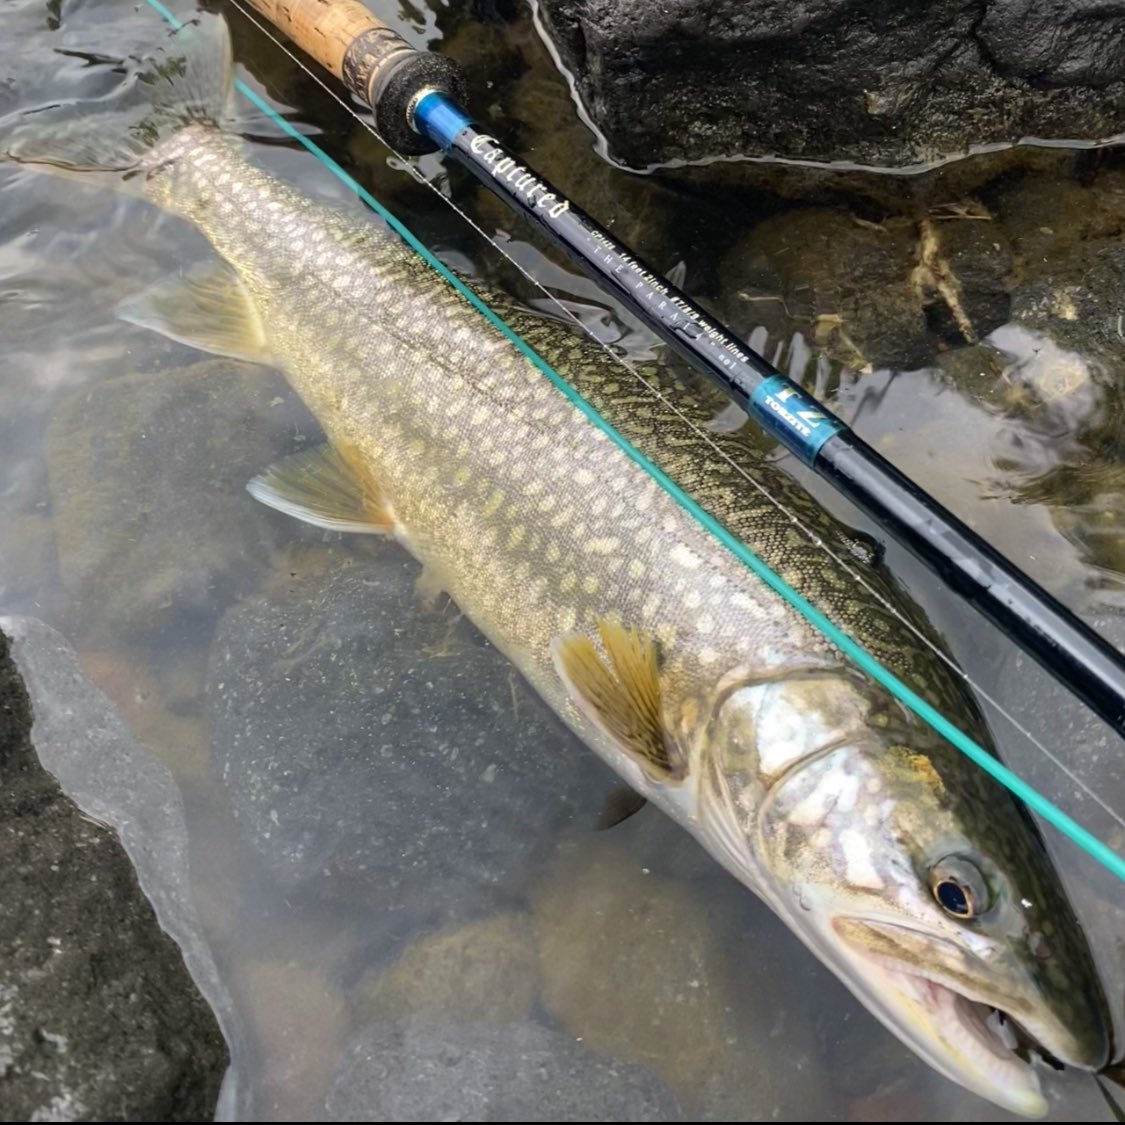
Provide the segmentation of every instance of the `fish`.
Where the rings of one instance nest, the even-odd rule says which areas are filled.
[[[773,910],[874,1016],[941,1074],[1010,1111],[1036,1117],[1047,1109],[1038,1071],[1020,1044],[1029,1042],[1065,1065],[1097,1071],[1110,1054],[1108,1009],[1092,953],[1036,825],[1012,796],[868,677],[726,548],[590,410],[916,691],[983,743],[989,735],[975,704],[919,608],[873,559],[856,558],[847,532],[740,434],[705,429],[715,405],[656,361],[625,369],[596,344],[494,292],[483,298],[555,371],[551,379],[511,339],[388,229],[365,213],[315,201],[254,165],[242,140],[218,127],[231,90],[231,44],[221,17],[201,14],[153,53],[159,63],[95,105],[48,106],[0,126],[0,149],[8,159],[74,171],[116,171],[118,184],[194,225],[214,247],[214,261],[127,300],[122,318],[210,352],[279,368],[325,430],[326,444],[272,465],[247,485],[255,499],[323,529],[393,537],[421,561],[425,588],[445,591],[574,731],[642,798],[675,819]]]

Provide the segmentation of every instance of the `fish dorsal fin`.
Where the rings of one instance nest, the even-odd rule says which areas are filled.
[[[599,634],[608,662],[608,666],[591,639],[584,634],[574,633],[558,638],[553,646],[556,667],[580,710],[595,722],[628,754],[639,764],[650,780],[665,782],[681,780],[684,775],[683,763],[665,729],[662,717],[659,661],[656,644],[648,637],[603,619],[598,622]]]
[[[253,497],[266,505],[312,525],[334,531],[368,534],[393,534],[396,525],[390,506],[357,452],[349,447],[337,448],[327,444],[283,458],[247,484],[247,488]]]
[[[117,315],[125,321],[150,329],[179,342],[219,355],[260,363],[270,363],[270,357],[259,315],[248,292],[233,269],[220,261],[193,268],[184,276],[173,276],[118,305]]]

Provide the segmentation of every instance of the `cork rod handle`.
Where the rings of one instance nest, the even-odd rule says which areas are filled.
[[[244,0],[308,54],[339,79],[344,80],[344,58],[352,44],[363,35],[373,32],[397,41],[402,49],[411,49],[404,41],[357,0]],[[354,91],[366,99],[366,91]]]
[[[414,128],[413,107],[419,95],[427,89],[439,90],[459,101],[467,94],[459,68],[448,58],[412,48],[398,33],[378,19],[359,0],[243,0],[339,80],[373,111],[377,131],[394,149],[407,155],[432,151],[437,147]]]

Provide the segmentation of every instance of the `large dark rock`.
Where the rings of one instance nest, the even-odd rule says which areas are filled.
[[[910,165],[966,152],[971,146],[1030,137],[1102,139],[1125,129],[1125,4],[1118,0],[666,0],[541,0],[540,10],[561,59],[615,158],[632,167],[718,157],[771,155],[820,161],[848,160],[873,165]]]
[[[31,741],[31,709],[23,681],[11,658],[8,639],[0,633],[0,1117],[4,1120],[211,1120],[229,1055],[215,1017],[190,977],[180,948],[160,925],[116,833],[82,812],[40,763]],[[90,738],[74,727],[75,749],[98,757],[106,725],[71,696],[68,717],[91,725]],[[33,638],[34,662],[45,656],[54,666],[57,653],[38,644],[46,634]]]

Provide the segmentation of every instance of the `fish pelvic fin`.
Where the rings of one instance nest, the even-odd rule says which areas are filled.
[[[580,711],[598,725],[642,770],[649,780],[664,783],[681,781],[686,773],[681,753],[667,733],[662,716],[659,658],[656,643],[649,637],[602,618],[597,625],[606,660],[590,637],[577,632],[557,638],[552,647],[555,666]]]
[[[248,483],[247,489],[254,498],[266,505],[311,525],[338,532],[392,535],[397,525],[389,504],[357,451],[353,447],[325,445],[284,458]]]
[[[119,304],[116,314],[123,320],[160,333],[172,339],[214,354],[260,363],[270,363],[270,356],[260,318],[252,299],[237,275],[225,262],[214,262],[191,270],[184,276],[174,276]]]
[[[628,786],[619,786],[610,791],[607,795],[600,815],[594,828],[599,831],[608,830],[622,823],[637,813],[648,803],[646,798]]]
[[[189,124],[217,125],[223,115],[231,89],[233,73],[230,40],[225,23],[216,15],[201,12],[194,20],[169,33],[167,39],[128,76],[124,85],[104,99],[34,108],[0,124],[0,156],[16,162],[42,164],[72,171],[135,171],[153,147]]]

